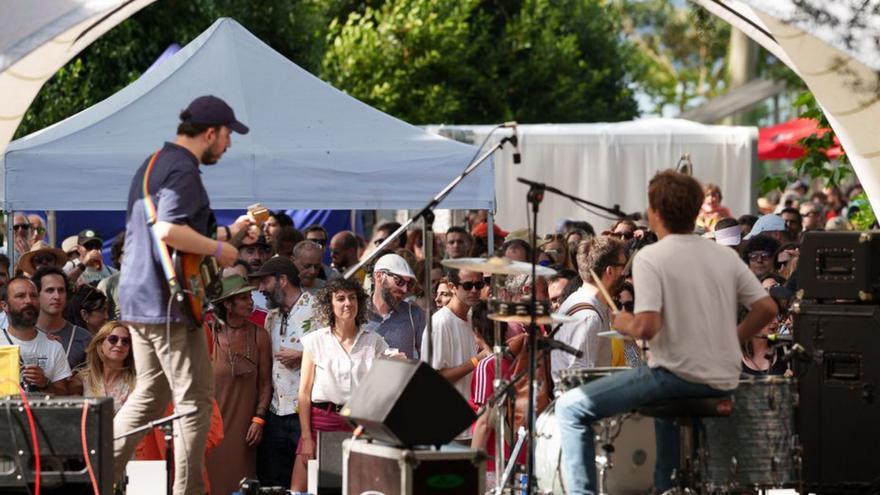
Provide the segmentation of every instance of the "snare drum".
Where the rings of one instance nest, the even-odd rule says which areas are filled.
[[[604,377],[609,376],[614,373],[630,369],[629,367],[599,367],[595,368],[584,368],[563,370],[558,372],[559,379],[555,386],[555,394],[558,396],[570,390]]]
[[[656,455],[656,445],[653,419],[636,414],[629,414],[608,418],[594,423],[593,430],[600,436],[610,431],[614,451],[611,455],[612,466],[606,472],[606,492],[617,495],[642,494],[649,492],[653,485],[653,478]],[[535,474],[539,494],[562,495],[566,493],[562,477],[560,434],[555,414],[555,401],[536,420],[535,465]]]
[[[797,395],[795,379],[778,376],[742,378],[735,393],[733,415],[725,418],[704,418],[705,440],[701,448],[702,464],[702,479],[707,490],[728,490],[732,489],[755,490],[790,486],[795,480],[795,443],[793,415]]]

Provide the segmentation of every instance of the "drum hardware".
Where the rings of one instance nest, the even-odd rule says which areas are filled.
[[[450,268],[478,272],[495,275],[532,275],[532,264],[494,256],[487,258],[463,258],[449,259],[441,261],[442,265]],[[538,276],[548,277],[556,274],[556,270],[548,267],[537,265],[534,270]]]

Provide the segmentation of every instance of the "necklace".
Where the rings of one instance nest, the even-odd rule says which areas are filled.
[[[245,335],[246,351],[244,355],[232,351],[232,336],[230,332],[226,332],[227,345],[225,351],[226,361],[230,368],[230,372],[233,377],[236,377],[235,368],[236,356],[242,356],[247,362],[254,363],[251,359],[251,343],[247,334]],[[223,347],[220,341],[219,336],[220,332],[217,332],[216,342],[218,347],[223,351]],[[228,327],[231,329],[239,329],[244,328],[245,324],[240,327]]]

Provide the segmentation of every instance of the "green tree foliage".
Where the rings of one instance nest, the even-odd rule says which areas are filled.
[[[387,0],[380,5],[351,13],[345,20],[332,21],[321,77],[360,100],[412,123],[483,123],[514,119],[524,122],[620,121],[634,117],[638,109],[627,81],[624,46],[616,32],[616,19],[603,0],[523,0],[519,2],[467,0]]]
[[[137,79],[169,45],[175,42],[184,45],[200,34],[219,17],[232,17],[269,45],[308,70],[317,71],[322,56],[327,23],[327,3],[321,0],[299,0],[294,2],[282,0],[160,0],[149,6],[102,36],[58,72],[43,88],[23,119],[14,137],[20,137],[63,119],[104,99]]]
[[[668,0],[616,0],[614,4],[622,19],[623,32],[633,49],[629,58],[630,70],[641,91],[648,95],[654,106],[654,112],[661,113],[664,107],[672,105],[681,112],[693,106],[695,100],[717,96],[726,91],[726,68],[730,29],[729,25],[689,2],[672,2]]]

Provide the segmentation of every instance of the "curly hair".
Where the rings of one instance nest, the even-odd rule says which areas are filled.
[[[342,291],[350,291],[356,294],[358,307],[355,319],[355,324],[359,326],[366,323],[368,306],[367,295],[362,286],[354,279],[346,279],[339,277],[328,281],[325,287],[317,292],[315,304],[315,314],[320,322],[332,328],[335,326],[335,316],[333,312],[332,298],[335,293]]]

